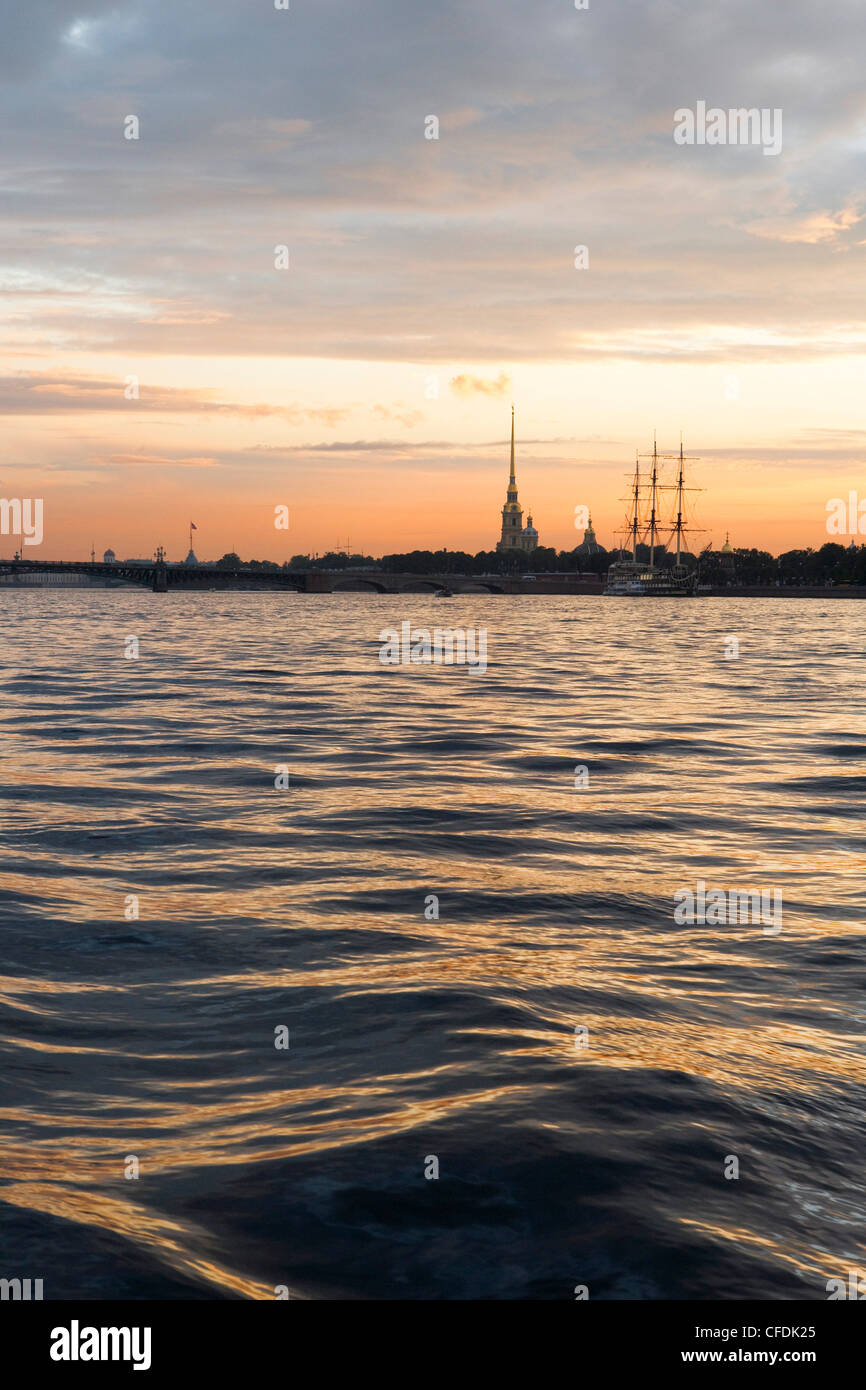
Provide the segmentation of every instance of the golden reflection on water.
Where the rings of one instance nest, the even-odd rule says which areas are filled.
[[[21,1182],[4,1188],[3,1198],[12,1205],[60,1217],[124,1237],[152,1251],[172,1270],[194,1276],[224,1292],[254,1299],[274,1299],[274,1289],[238,1274],[224,1266],[191,1253],[191,1249],[206,1240],[206,1233],[198,1230],[190,1223],[177,1223],[156,1215],[149,1209],[138,1207],[130,1201],[121,1201],[100,1193],[36,1182]],[[304,1296],[291,1290],[290,1297]]]
[[[360,1146],[488,1109],[491,1132],[530,1097],[539,1129],[564,1131],[545,1101],[582,1070],[699,1080],[755,1117],[843,1096],[866,1079],[859,1008],[831,963],[844,933],[861,936],[866,847],[850,808],[862,804],[856,744],[866,731],[853,691],[863,683],[857,604],[697,604],[685,615],[588,600],[527,604],[461,599],[448,622],[488,624],[491,667],[483,682],[446,668],[382,671],[375,658],[377,630],[410,601],[415,620],[443,621],[430,601],[300,600],[292,608],[291,663],[272,651],[273,601],[170,595],[140,664],[116,659],[117,636],[149,597],[1,596],[24,605],[11,626],[12,668],[43,671],[48,689],[5,692],[4,827],[18,848],[0,874],[0,889],[28,907],[33,956],[18,943],[0,989],[7,1020],[7,1058],[39,1083],[27,1104],[2,1108],[4,1199],[13,1205],[120,1234],[204,1285],[255,1299],[274,1295],[261,1280],[213,1257],[207,1226],[171,1219],[117,1180],[125,1153],[135,1152],[150,1175],[196,1174]],[[673,927],[672,894],[704,877],[709,886],[784,886],[784,935],[768,940],[757,927]],[[809,1245],[801,1236],[707,1218],[696,1191],[678,1195],[677,1221],[713,1241],[757,1250],[808,1278],[836,1268],[847,1244],[819,1256],[827,1227]],[[285,1011],[310,992],[336,1032],[316,1079],[301,1068],[282,1086],[262,1059],[277,998]],[[449,1006],[422,1062],[410,1029],[379,1050],[379,1008],[398,995],[422,1024],[433,999]],[[233,1035],[232,1010],[255,1009],[263,998],[261,1038]],[[363,1006],[366,1048],[339,1033],[347,1009]],[[740,632],[743,660],[727,664],[720,654],[725,632]],[[288,796],[273,790],[273,766],[287,762],[296,778]],[[52,622],[51,661],[40,646],[39,614]],[[575,764],[592,768],[590,792],[574,789]],[[141,894],[141,918],[123,918],[125,894]],[[440,895],[440,920],[424,920],[425,894]],[[87,634],[81,630],[78,604],[99,605]],[[687,1123],[712,1127],[712,1110],[694,1110]],[[575,1024],[589,1029],[589,1048],[574,1048]],[[443,1040],[476,1049],[439,1053]],[[274,678],[246,668],[286,668]]]

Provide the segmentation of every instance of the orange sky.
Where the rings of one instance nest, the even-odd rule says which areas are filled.
[[[836,361],[832,375],[819,363],[741,369],[608,363],[571,367],[555,363],[437,366],[340,362],[197,359],[194,372],[170,359],[134,360],[140,374],[139,401],[123,399],[126,362],[90,363],[57,397],[70,408],[22,414],[8,421],[9,457],[28,457],[27,468],[6,467],[3,494],[45,498],[45,557],[74,558],[111,546],[122,557],[151,555],[157,543],[182,559],[190,520],[196,521],[199,558],[214,558],[234,547],[243,557],[282,559],[346,543],[371,554],[415,548],[479,549],[495,545],[507,479],[510,398],[517,399],[517,471],[521,502],[533,515],[542,543],[568,549],[583,537],[574,527],[575,507],[589,506],[599,539],[610,547],[622,517],[635,448],[650,450],[655,425],[661,449],[676,450],[682,427],[687,451],[701,460],[690,466],[696,545],[721,544],[728,530],[734,543],[777,550],[826,541],[826,503],[858,486],[857,437],[833,428],[862,371],[858,359]],[[683,407],[676,415],[658,405],[672,378]],[[182,410],[158,408],[165,392],[186,392]],[[274,528],[274,508],[289,507],[289,532]],[[432,376],[438,377],[439,399],[426,399]],[[293,377],[290,401],[280,390],[280,378]],[[828,378],[816,396],[814,379],[823,372]],[[57,388],[35,388],[36,401]],[[101,408],[86,409],[92,391]]]
[[[376,0],[361,14],[342,7],[339,44],[329,6],[249,17],[225,0],[209,5],[206,33],[173,11],[125,13],[104,0],[85,0],[73,22],[60,8],[12,22],[1,63],[0,118],[12,133],[2,218],[0,408],[5,432],[2,496],[44,498],[44,558],[76,558],[111,546],[121,558],[151,555],[157,543],[182,559],[193,519],[199,557],[283,558],[346,544],[368,553],[447,546],[475,551],[496,544],[506,489],[510,401],[517,405],[519,495],[546,545],[573,547],[575,506],[590,506],[599,540],[611,547],[636,449],[676,449],[681,429],[694,466],[696,541],[782,549],[825,542],[827,502],[861,486],[864,333],[858,321],[866,241],[861,169],[866,107],[857,57],[864,21],[853,9],[828,27],[804,0],[794,0],[757,34],[704,7],[688,7],[671,26],[660,7],[629,4],[580,12],[529,11],[514,0],[428,14]],[[757,148],[683,147],[673,141],[673,112],[698,94],[723,107],[746,101],[785,112],[783,149],[770,160]],[[290,531],[273,529],[277,505],[290,508]],[[125,138],[128,113],[137,113],[138,139]],[[0,535],[0,554],[12,553],[18,538]],[[575,246],[587,246],[588,265],[576,267]],[[435,111],[439,139],[425,138]]]

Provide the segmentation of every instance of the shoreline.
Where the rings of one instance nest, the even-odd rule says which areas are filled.
[[[328,576],[334,584],[322,581],[301,585],[250,575],[226,576],[208,584],[199,572],[194,583],[168,584],[169,592],[274,592],[323,595],[373,593],[381,597],[443,594],[448,597],[481,596],[606,596],[604,581],[492,579],[479,582],[472,577],[442,576],[373,576],[369,578]],[[711,586],[695,594],[681,597],[708,598],[809,598],[831,600],[866,600],[866,586],[773,586],[746,585],[742,586]],[[56,582],[4,576],[0,580],[0,593],[47,591],[149,592],[152,585],[126,582],[100,582],[76,576]],[[610,595],[614,597],[654,597],[650,595]]]

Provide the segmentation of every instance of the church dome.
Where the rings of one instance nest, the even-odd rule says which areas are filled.
[[[584,537],[582,542],[576,548],[578,554],[585,555],[589,555],[597,553],[600,549],[596,539],[596,535],[592,525],[591,514],[588,517],[588,524],[584,531]]]

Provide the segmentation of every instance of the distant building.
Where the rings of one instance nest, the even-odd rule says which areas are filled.
[[[575,548],[579,556],[586,556],[599,553],[600,548],[597,542],[590,515],[588,519],[588,525],[584,532],[584,538],[582,543]]]
[[[109,548],[104,552],[103,559],[103,563],[108,564],[112,564],[116,563],[116,556],[114,551]]]
[[[496,547],[499,553],[518,552],[530,552],[536,549],[539,543],[538,534],[529,515],[527,527],[523,528],[523,512],[519,503],[515,473],[515,434],[514,407],[512,406],[510,466],[510,473],[506,503],[502,510],[501,538]]]
[[[198,529],[195,523],[189,522],[189,551],[183,563],[185,566],[192,567],[198,565],[198,561],[193,549],[192,536],[193,531]]]

